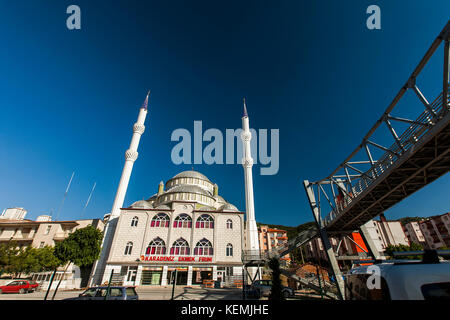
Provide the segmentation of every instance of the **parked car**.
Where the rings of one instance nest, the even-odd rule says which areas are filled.
[[[39,284],[34,281],[28,280],[16,280],[11,282],[4,286],[0,286],[0,294],[5,293],[18,293],[22,294],[26,293],[33,292],[37,289],[38,285]]]
[[[347,300],[421,300],[450,299],[450,261],[439,261],[436,255],[435,258],[412,261],[399,260],[392,262],[377,263],[372,266],[363,266],[351,269],[345,278],[345,295]],[[374,287],[375,279],[373,275],[373,269],[379,270],[379,286]],[[369,279],[370,284],[371,289],[367,284]]]
[[[272,280],[257,280],[252,284],[252,289],[257,290],[255,291],[259,292],[259,296],[266,296],[270,295],[271,290],[272,286]],[[293,289],[288,287],[283,286],[282,289],[282,293],[285,298],[291,297],[295,294]]]
[[[107,300],[138,300],[138,295],[136,292],[135,287],[125,286],[111,286],[109,295]],[[103,286],[99,287],[91,287],[87,289],[77,297],[73,298],[63,299],[66,300],[105,300],[108,288],[107,286]]]

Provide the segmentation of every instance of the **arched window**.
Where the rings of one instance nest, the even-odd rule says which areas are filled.
[[[125,248],[124,256],[125,255],[131,255],[133,246],[133,242],[128,242]]]
[[[211,242],[204,238],[198,242],[194,250],[194,255],[206,256],[210,256],[213,255],[213,249],[211,243]]]
[[[231,219],[228,219],[226,223],[227,229],[232,229],[233,228],[233,224]]]
[[[188,242],[184,239],[182,238],[180,238],[174,242],[170,251],[170,254],[173,255],[189,255],[189,252],[190,250]]]
[[[169,227],[169,220],[170,220],[167,214],[163,213],[159,213],[151,219],[151,227]]]
[[[150,242],[150,243],[146,250],[146,255],[163,255],[166,253],[166,249],[165,242],[161,239],[158,237],[154,239]]]
[[[192,226],[192,220],[190,216],[186,214],[179,214],[175,219],[173,225],[174,228],[191,228]]]
[[[138,219],[139,221],[138,217],[135,216],[135,218],[134,216],[131,222],[131,226],[133,227],[136,227],[138,224]]]
[[[228,243],[226,247],[226,256],[233,256],[233,248],[232,244]]]
[[[196,228],[214,228],[214,222],[213,218],[210,215],[206,214],[202,214],[197,220],[196,224]]]

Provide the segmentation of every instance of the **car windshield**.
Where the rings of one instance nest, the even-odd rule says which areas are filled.
[[[19,282],[18,281],[14,281],[10,283],[9,282],[8,286],[15,286],[19,285]]]
[[[80,295],[83,297],[91,297],[95,296],[95,294],[97,290],[97,288],[90,288],[85,291],[85,292]]]

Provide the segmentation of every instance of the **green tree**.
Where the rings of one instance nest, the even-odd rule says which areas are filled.
[[[62,241],[56,244],[55,251],[55,256],[60,260],[64,262],[71,262],[80,267],[91,266],[99,257],[101,249],[101,244],[103,236],[102,232],[90,225],[88,226],[77,230]]]
[[[285,299],[282,293],[282,287],[280,275],[281,275],[280,266],[279,260],[276,258],[271,258],[269,261],[269,267],[272,271],[272,285],[271,292],[269,296],[269,300],[283,300]]]
[[[91,225],[84,228],[78,229],[61,242],[57,243],[55,250],[55,255],[57,258],[65,263],[69,262],[77,265],[80,269],[82,281],[81,286],[82,287],[86,286],[90,271],[94,263],[100,256],[103,233]]]
[[[52,270],[62,263],[53,255],[54,248],[47,246],[43,248],[34,248],[30,246],[19,249],[16,243],[11,242],[11,243],[0,245],[0,266],[1,272],[13,273],[15,277],[19,276],[23,273],[28,274],[35,272],[42,272]]]
[[[400,252],[415,251],[419,251],[423,250],[423,247],[419,244],[412,242],[410,246],[402,244],[396,245],[388,245],[385,250],[386,254],[391,255],[389,256],[393,257],[393,252]],[[397,259],[407,259],[409,260],[420,259],[423,257],[419,255],[420,256],[404,256],[394,257]]]
[[[17,262],[17,255],[18,255],[20,250],[19,250],[16,242],[10,242],[6,243],[0,244],[0,274],[5,273],[13,273],[13,267]]]

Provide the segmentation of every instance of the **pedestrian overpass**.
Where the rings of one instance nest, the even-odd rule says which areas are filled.
[[[449,80],[450,55],[449,50],[450,20],[434,41],[412,73],[382,115],[375,123],[356,148],[339,166],[326,177],[313,182],[306,180],[303,183],[317,227],[303,232],[284,246],[270,254],[281,257],[314,238],[320,236],[334,276],[337,281],[337,297],[344,298],[344,284],[339,266],[337,261],[347,257],[340,257],[331,244],[329,237],[342,238],[355,231],[359,231],[367,245],[368,251],[366,257],[370,256],[375,259],[381,258],[366,228],[366,223],[420,189],[446,174],[450,168],[450,129]],[[430,102],[420,90],[416,80],[431,58],[442,44],[444,56],[442,66],[442,86],[438,95]],[[409,90],[415,97],[414,108],[405,110],[399,106],[402,99]],[[283,273],[301,282],[305,280],[294,274],[289,275],[285,269]],[[412,109],[421,111],[411,118]]]
[[[449,88],[449,58],[450,20],[432,44],[405,83],[379,119],[375,123],[356,148],[339,166],[326,177],[313,182],[307,180],[303,183],[317,227],[329,261],[338,284],[339,294],[344,297],[344,286],[337,260],[337,255],[330,243],[329,236],[340,237],[359,230],[372,257],[376,259],[381,258],[367,232],[365,224],[404,199],[447,173],[450,168],[450,121]],[[438,95],[430,102],[420,90],[416,81],[422,71],[442,43],[443,45],[442,86]],[[398,107],[408,90],[412,92],[416,99],[415,103],[408,100],[407,105],[411,107],[406,109]],[[411,117],[413,108],[421,110],[415,117]],[[403,124],[402,129],[398,129],[398,124]],[[383,129],[389,134],[382,134]],[[381,136],[383,141],[377,141]],[[322,212],[327,215],[322,218]]]

